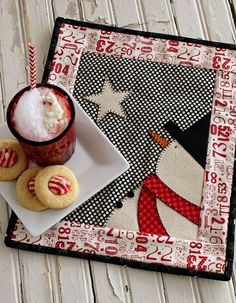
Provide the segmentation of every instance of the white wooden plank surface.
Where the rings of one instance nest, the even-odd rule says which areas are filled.
[[[1,48],[1,41],[0,43],[0,125],[4,122],[5,118],[5,111],[6,105],[5,101],[6,101],[4,97],[4,83],[3,68],[3,64]]]
[[[215,41],[222,41],[231,43],[235,43],[235,27],[233,22],[232,15],[230,9],[229,2],[226,0],[212,0],[210,1],[202,0],[198,3],[201,3],[207,29],[209,35],[209,39]]]
[[[67,1],[57,0],[52,0],[52,4],[53,10],[54,19],[59,16],[61,17],[75,19],[80,19],[81,21],[81,17],[80,15],[82,14],[81,3],[80,1],[72,0]]]
[[[38,71],[38,80],[41,79],[54,19],[59,16],[106,24],[112,24],[137,29],[144,29],[166,33],[177,33],[181,35],[204,38],[231,43],[235,43],[235,28],[228,1],[224,0],[92,0],[9,0],[1,0],[0,6],[0,124],[3,119],[3,105],[9,102],[14,93],[27,84],[26,54],[24,49],[31,37],[40,46],[37,59]],[[8,212],[5,202],[0,200],[0,289],[1,297],[0,302],[64,302],[147,302],[223,302],[227,303],[235,302],[233,282],[220,282],[194,278],[177,276],[146,271],[97,262],[91,262],[91,273],[88,261],[56,256],[51,256],[21,251],[18,256],[17,250],[8,249],[3,245],[4,232],[6,228]]]
[[[177,29],[174,21],[174,17],[171,10],[171,6],[169,2],[169,1],[162,0],[158,1],[154,0],[141,0],[141,8],[143,12],[144,19],[145,25],[147,30],[150,31],[169,34],[172,33],[177,34]]]
[[[3,99],[6,105],[10,101],[14,94],[22,88],[27,85],[27,75],[25,67],[26,65],[25,56],[25,52],[23,40],[21,22],[19,5],[17,0],[10,0],[8,1],[1,1],[0,6],[0,20],[1,40],[0,40],[2,64],[0,68],[2,68],[1,73],[2,78],[1,79],[4,86],[3,95]]]
[[[81,7],[84,14],[83,16],[85,20],[89,22],[93,22],[101,24],[115,24],[113,19],[111,18],[110,9],[111,4],[110,4],[109,0],[102,0],[90,1],[82,0],[81,3]]]
[[[173,14],[174,14],[178,29],[179,33],[183,36],[191,37],[196,38],[201,38],[209,39],[209,38],[206,26],[201,3],[199,0],[194,0],[188,1],[185,0],[181,1],[173,1],[172,4]]]
[[[54,301],[51,302],[93,302],[93,297],[89,267],[89,262],[85,260],[69,259],[65,257],[51,257],[44,260],[45,273],[48,277],[48,281],[51,286],[51,297]],[[37,10],[34,10],[35,3],[25,1],[24,9],[25,11],[24,18],[27,18],[28,24],[31,30],[30,31],[31,38],[39,45],[45,45],[45,48],[40,48],[41,52],[37,52],[38,59],[37,64],[37,68],[43,67],[47,56],[48,48],[51,37],[52,28],[54,19],[58,16],[69,18],[80,19],[80,9],[77,1],[54,1],[51,6],[49,2],[37,1]],[[37,28],[40,27],[45,40],[40,42],[38,36]],[[38,80],[42,79],[43,68],[38,73],[39,75]],[[32,289],[34,285],[30,285]]]
[[[235,297],[233,287],[231,282],[227,282],[215,281],[204,279],[198,279],[199,285],[199,291],[201,300],[200,302],[204,303],[208,303],[210,297],[210,302],[225,303],[231,303],[235,302]]]
[[[176,278],[175,276],[167,274],[163,274],[164,285],[166,292],[166,296],[167,302],[175,302],[177,293],[178,298],[181,298],[181,303],[183,302],[200,303],[198,292],[197,288],[195,286],[194,279],[189,277],[184,277],[180,276]]]
[[[37,82],[41,82],[44,68],[47,57],[49,45],[51,40],[52,31],[54,23],[52,11],[52,6],[46,1],[37,0],[33,1],[27,0],[21,2],[22,31],[25,45],[25,49],[27,50],[27,46],[30,41],[33,41],[36,45],[36,53],[37,75]]]
[[[13,250],[8,248],[4,245],[5,232],[7,227],[8,221],[8,212],[7,208],[6,203],[0,195],[0,289],[1,297],[0,302],[21,302],[21,288],[20,286],[21,280],[19,272],[19,265],[18,254],[17,250]]]
[[[92,283],[90,275],[90,270],[88,265],[88,261],[84,260],[77,259],[73,259],[68,257],[58,257],[58,261],[57,265],[59,273],[59,281],[61,289],[61,294],[62,302],[74,303],[81,302],[94,302]]]
[[[3,98],[3,93],[4,89],[2,81],[2,74],[0,71],[0,125],[4,122],[5,118],[5,109],[6,107],[5,102]],[[3,69],[1,68],[0,68],[1,71]],[[1,65],[1,61],[0,62]],[[0,59],[1,60],[1,57]]]
[[[130,302],[129,293],[127,295],[127,285],[123,277],[125,269],[112,264],[104,264],[100,262],[91,262],[92,275],[93,279],[95,295],[97,302],[108,303],[112,302],[117,303],[126,302]],[[115,276],[114,274],[115,271]]]
[[[127,279],[129,287],[128,290],[131,294],[132,302],[139,303],[145,302],[152,303],[160,303],[171,302],[166,299],[166,293],[163,282],[162,274],[148,271],[143,271],[136,269],[127,268]]]
[[[111,0],[113,14],[115,22],[116,25],[122,27],[141,30],[142,28],[142,21],[141,17],[140,12],[138,9],[138,5],[136,0],[122,0],[118,1],[114,0]]]
[[[11,25],[14,35],[9,35],[9,31],[5,28],[6,38],[4,42],[4,48],[2,48],[3,55],[3,65],[9,65],[4,73],[4,78],[6,98],[6,104],[10,101],[9,95],[11,92],[11,97],[21,88],[28,85],[29,73],[26,59],[27,55],[27,44],[30,39],[35,40],[40,45],[48,45],[50,38],[49,26],[44,17],[46,16],[44,8],[37,1],[33,3],[20,1],[15,3],[11,3],[7,11],[10,16],[11,23],[9,25],[7,20],[1,19],[4,23],[4,27]],[[52,302],[52,294],[51,290],[48,286],[50,285],[46,260],[47,260],[47,255],[34,254],[20,250],[19,255],[19,263],[21,283],[21,296],[23,302],[41,302],[50,298],[50,302]],[[43,65],[41,61],[42,57],[47,53],[43,51],[44,48],[40,47],[40,51],[37,52],[37,61],[39,69],[38,76],[37,78],[40,79],[42,75]],[[43,36],[47,40],[41,40]],[[35,285],[39,285],[37,289],[35,289]],[[8,3],[8,1],[4,1],[3,4]],[[43,42],[48,44],[42,44]]]
[[[22,283],[22,292],[23,302],[33,302],[37,303],[44,302],[53,302],[52,298],[52,294],[50,286],[50,275],[48,274],[46,261],[47,259],[47,255],[33,254],[30,252],[24,251],[20,251],[20,267]]]
[[[12,0],[10,1],[1,1],[0,6],[0,28],[1,32],[0,47],[0,55],[1,95],[0,94],[1,102],[0,110],[1,116],[1,123],[3,120],[3,104],[7,105],[15,93],[17,91],[26,85],[25,55],[21,29],[20,9],[17,1]],[[4,243],[3,243],[8,220],[8,209],[4,200],[0,197],[0,225],[1,229],[0,238],[0,282],[1,298],[2,302],[22,302],[22,281],[19,268],[20,268],[20,264],[18,254],[18,252],[5,247]]]

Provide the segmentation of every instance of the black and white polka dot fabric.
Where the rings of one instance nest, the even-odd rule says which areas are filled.
[[[97,124],[110,140],[120,151],[130,164],[130,169],[66,217],[66,219],[97,225],[105,225],[107,219],[116,207],[120,206],[120,202],[127,196],[128,192],[133,191],[141,184],[145,177],[155,171],[157,161],[162,148],[149,136],[148,131],[153,131],[168,139],[172,139],[163,126],[169,121],[175,122],[183,131],[211,111],[215,73],[211,70],[197,69],[186,67],[152,62],[118,58],[109,56],[105,57],[93,54],[84,53],[81,59],[74,91],[74,96],[90,117],[96,122],[99,106],[88,97],[102,92],[105,81],[109,82],[113,92],[128,92],[121,105],[126,117],[122,117],[109,110]]]

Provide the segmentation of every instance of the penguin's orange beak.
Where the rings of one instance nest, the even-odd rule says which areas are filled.
[[[170,141],[167,140],[156,133],[152,131],[148,131],[149,135],[163,148],[164,148],[170,144]]]

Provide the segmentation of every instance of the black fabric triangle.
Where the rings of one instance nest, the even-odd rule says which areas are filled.
[[[210,121],[211,114],[209,113],[202,118],[193,125],[184,131],[181,130],[174,122],[170,121],[166,123],[164,127],[170,134],[173,137],[180,143],[203,168],[205,168],[206,157],[207,153],[208,140]]]

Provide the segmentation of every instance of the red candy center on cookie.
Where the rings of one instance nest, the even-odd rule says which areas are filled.
[[[35,177],[33,177],[33,179],[32,177],[28,183],[28,189],[34,196],[35,194]]]
[[[17,153],[11,149],[9,148],[5,148],[0,150],[0,166],[2,167],[9,168],[13,166],[17,161]]]
[[[63,195],[67,193],[70,189],[71,187],[71,183],[66,177],[62,176],[54,176],[49,180],[48,185],[48,187],[51,192],[56,195]]]

